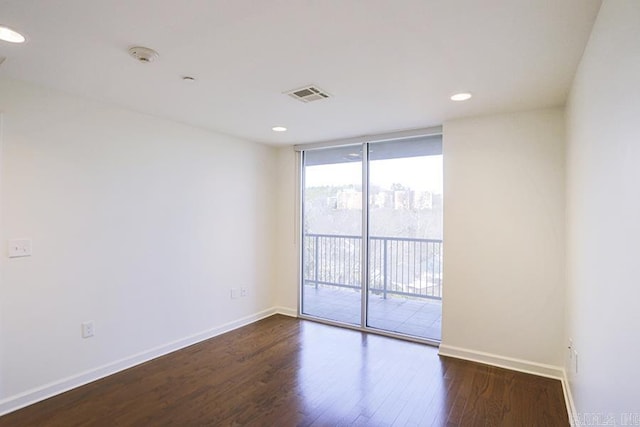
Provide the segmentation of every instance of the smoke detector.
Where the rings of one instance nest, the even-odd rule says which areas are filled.
[[[137,46],[129,48],[129,54],[136,59],[141,62],[148,63],[153,61],[158,58],[159,54],[154,50],[146,47]]]
[[[309,85],[301,88],[285,92],[284,93],[302,102],[307,103],[328,98],[330,95],[325,91],[313,85]]]

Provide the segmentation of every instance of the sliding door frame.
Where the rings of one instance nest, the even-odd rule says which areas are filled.
[[[297,154],[297,180],[299,184],[297,190],[297,223],[298,281],[298,317],[304,319],[355,330],[436,346],[440,345],[440,341],[400,333],[387,331],[367,326],[369,283],[369,192],[369,145],[373,143],[404,139],[416,137],[442,136],[442,126],[374,135],[293,146]],[[305,151],[342,146],[362,146],[362,226],[361,271],[361,314],[360,325],[345,323],[303,313],[303,297],[304,271],[303,267],[304,223],[305,155]]]
[[[369,143],[367,142],[362,144],[362,221],[362,232],[361,265],[361,318],[360,329],[367,329],[368,310],[369,256],[369,204]]]

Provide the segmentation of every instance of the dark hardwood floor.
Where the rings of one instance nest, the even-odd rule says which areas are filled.
[[[1,417],[0,426],[235,426],[242,425],[267,426],[565,426],[569,424],[559,381],[439,356],[433,347],[277,315],[154,360]]]

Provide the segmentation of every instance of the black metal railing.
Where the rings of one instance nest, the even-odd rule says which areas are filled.
[[[442,299],[442,240],[395,237],[370,237],[369,256],[369,290],[386,298],[390,294],[436,299]],[[362,238],[358,236],[319,234],[304,234],[303,276],[305,284],[314,286],[325,285],[356,289],[361,289],[361,268]]]

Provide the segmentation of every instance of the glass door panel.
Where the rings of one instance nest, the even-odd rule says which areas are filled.
[[[362,198],[362,145],[308,151],[303,153],[303,181],[302,210],[303,216],[301,310],[302,314],[355,325],[361,325],[362,299]]]
[[[368,180],[369,184],[368,224],[369,234],[369,252],[367,306],[367,327],[439,341],[441,337],[442,261],[442,205],[443,197],[441,136],[416,138],[397,141],[369,144]]]

